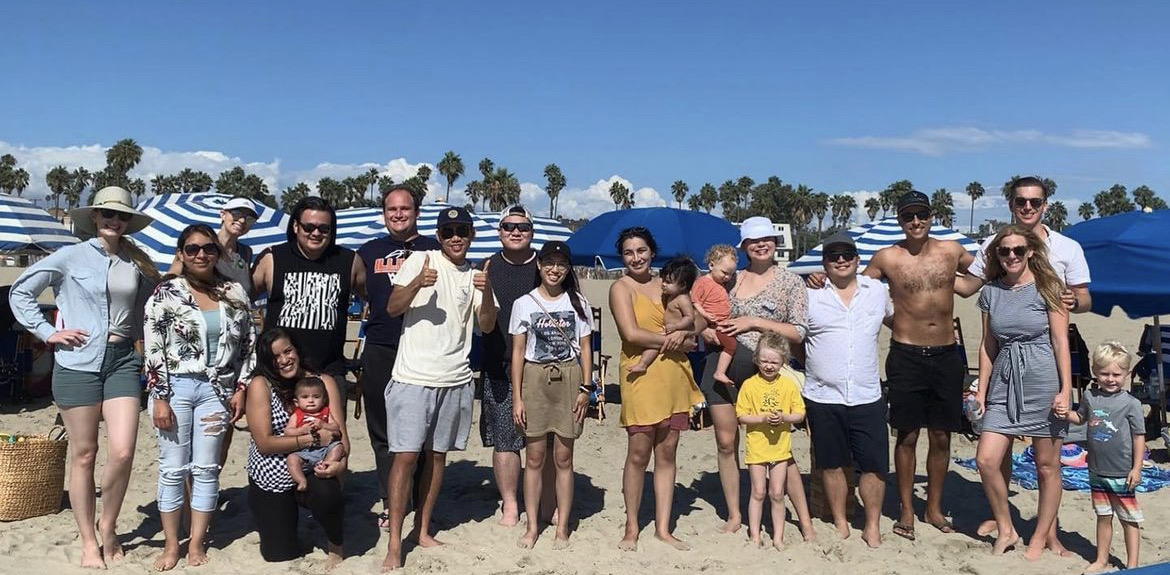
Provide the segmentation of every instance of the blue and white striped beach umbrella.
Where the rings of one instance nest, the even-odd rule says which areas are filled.
[[[555,219],[533,216],[534,235],[532,244],[534,249],[539,250],[546,242],[557,240],[566,242],[573,232]],[[478,214],[496,230],[501,219],[500,213],[496,212]]]
[[[847,232],[854,240],[857,246],[860,258],[860,269],[865,269],[874,253],[881,249],[892,245],[904,239],[905,235],[895,217],[890,217],[851,228]],[[795,261],[788,264],[788,269],[794,273],[803,275],[823,271],[822,258],[823,244],[817,246]],[[969,252],[973,254],[978,251],[978,244],[961,233],[947,227],[936,224],[932,226],[929,235],[936,239],[957,241]]]
[[[165,194],[148,198],[136,207],[154,219],[151,225],[131,236],[161,269],[168,269],[174,258],[179,233],[187,226],[196,223],[203,223],[215,230],[221,225],[220,212],[224,203],[232,198],[228,195],[213,193],[197,193],[193,194]],[[286,241],[286,230],[290,219],[289,215],[280,210],[255,203],[259,217],[249,232],[240,240],[254,249],[255,254],[268,247]]]
[[[45,210],[37,206],[27,199],[6,194],[0,194],[0,252],[38,251],[51,252],[65,246],[78,243],[79,239],[73,235],[69,229]]]

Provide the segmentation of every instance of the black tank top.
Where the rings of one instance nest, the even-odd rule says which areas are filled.
[[[268,299],[264,322],[265,330],[275,326],[283,327],[292,334],[302,359],[312,370],[321,371],[334,375],[344,375],[344,349],[351,287],[350,283],[354,254],[352,250],[335,246],[330,248],[317,260],[309,260],[292,248],[290,242],[271,247],[273,280]]]

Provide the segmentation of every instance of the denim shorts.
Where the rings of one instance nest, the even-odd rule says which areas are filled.
[[[52,380],[52,392],[55,403],[60,407],[73,407],[95,405],[107,400],[124,397],[140,398],[142,391],[141,375],[143,359],[134,349],[130,339],[119,342],[107,344],[101,369],[97,372],[79,371],[63,367],[58,364],[54,365]]]

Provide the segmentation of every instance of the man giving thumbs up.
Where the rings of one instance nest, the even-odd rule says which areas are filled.
[[[424,252],[407,259],[393,281],[395,287],[386,305],[389,316],[404,315],[403,329],[391,378],[385,394],[389,451],[394,455],[388,485],[390,504],[390,538],[383,566],[384,571],[402,566],[402,527],[413,474],[421,456],[423,468],[419,492],[425,494],[408,537],[423,548],[442,544],[430,534],[430,521],[440,487],[447,451],[465,449],[470,429],[474,391],[468,358],[475,321],[484,333],[495,329],[497,309],[486,272],[477,272],[465,258],[475,234],[473,220],[465,208],[445,208],[438,217],[437,237],[441,250]]]

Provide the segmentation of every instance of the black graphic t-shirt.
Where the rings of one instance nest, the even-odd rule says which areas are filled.
[[[592,332],[591,322],[580,317],[572,305],[568,296],[564,294],[552,301],[543,300],[537,289],[532,291],[516,300],[511,310],[509,330],[510,335],[526,334],[525,360],[534,363],[557,363],[577,359],[581,355],[580,338]],[[583,310],[589,311],[590,305],[582,295],[580,301]],[[539,306],[535,298],[540,298]]]
[[[391,317],[386,311],[387,302],[393,290],[392,280],[411,253],[441,249],[438,241],[432,237],[418,236],[403,243],[388,236],[371,240],[363,245],[357,252],[366,267],[366,285],[369,307],[369,313],[366,326],[366,343],[397,348],[402,330],[403,316]]]
[[[291,333],[304,362],[312,368],[334,375],[344,375],[344,348],[347,324],[347,315],[351,294],[351,272],[355,253],[351,250],[335,246],[316,260],[307,259],[286,243],[269,248],[273,258],[273,284],[269,294],[264,323],[265,330],[278,325]]]

